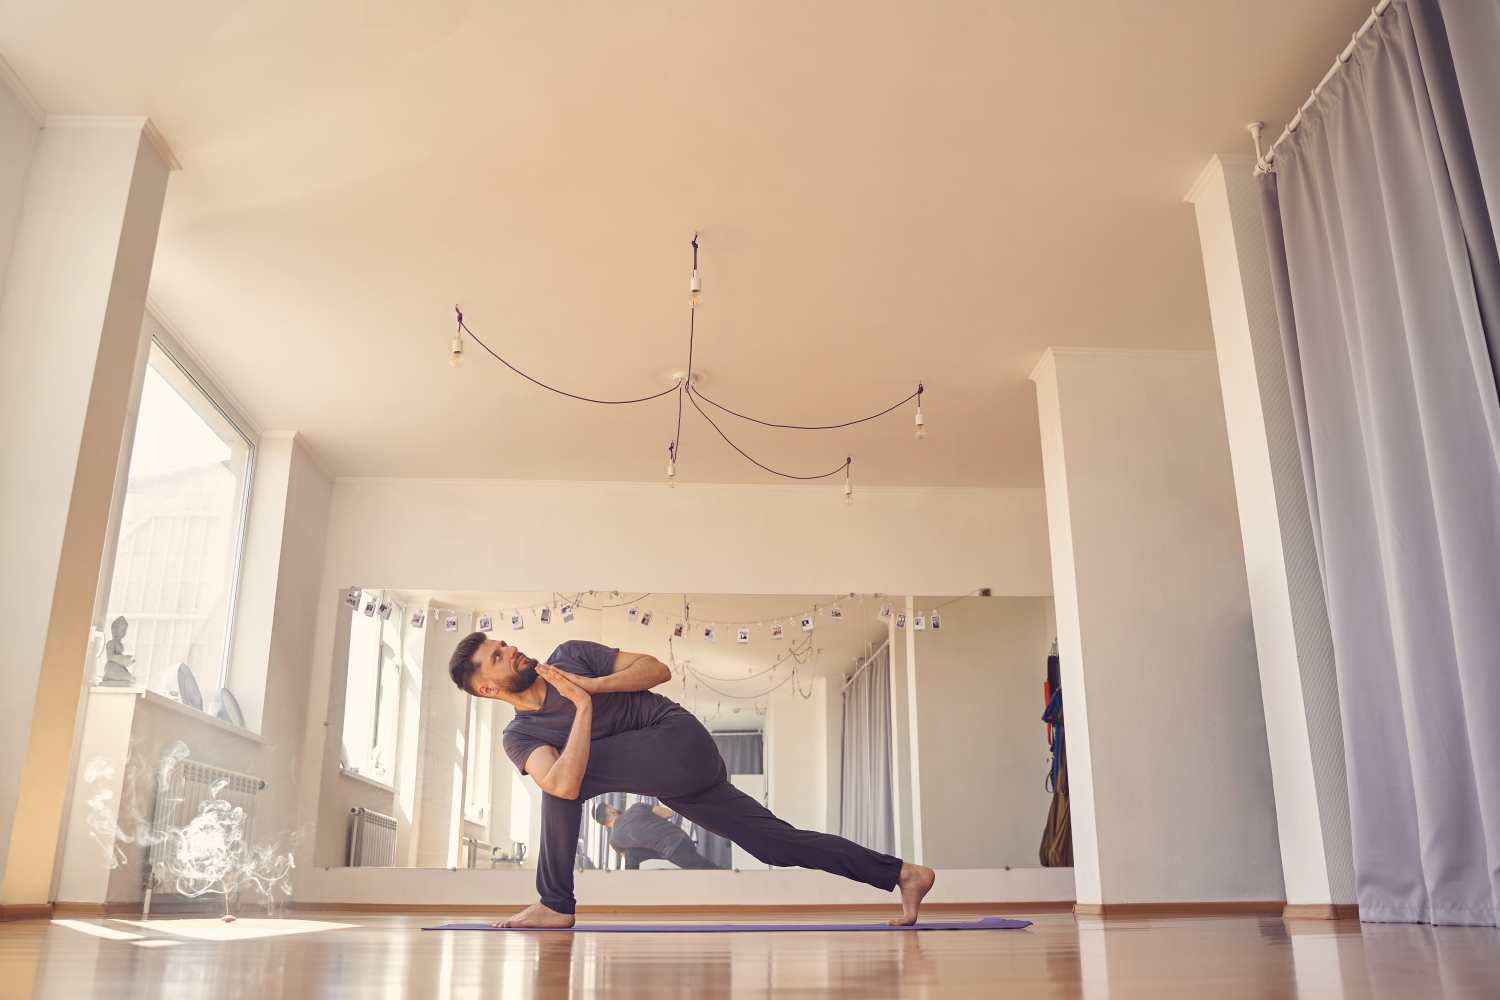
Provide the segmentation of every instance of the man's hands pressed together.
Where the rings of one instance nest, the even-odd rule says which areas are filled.
[[[571,674],[549,664],[540,664],[537,668],[538,675],[576,706],[580,707],[591,703],[591,695],[597,690],[598,678]]]

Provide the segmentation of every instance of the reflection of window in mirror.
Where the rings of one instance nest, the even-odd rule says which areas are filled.
[[[491,764],[493,753],[493,704],[489,700],[470,697],[468,731],[470,735],[466,766],[466,787],[464,809],[465,820],[472,823],[486,824],[490,815],[491,797]]]
[[[351,615],[343,728],[343,754],[345,770],[384,785],[392,785],[394,778],[395,745],[400,690],[405,609],[393,603],[392,613],[388,619],[356,611]],[[392,598],[384,592],[360,592],[360,609],[372,598],[377,604]]]

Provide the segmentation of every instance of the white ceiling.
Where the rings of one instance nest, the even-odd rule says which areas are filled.
[[[0,5],[0,50],[50,113],[150,114],[184,165],[170,185],[151,293],[170,322],[262,429],[299,429],[336,474],[659,480],[676,412],[670,398],[636,407],[593,407],[550,396],[475,354],[456,372],[445,364],[453,302],[461,302],[473,328],[519,365],[578,393],[629,397],[655,390],[685,360],[688,238],[702,229],[705,292],[695,358],[710,396],[781,421],[827,422],[882,408],[925,379],[931,439],[915,443],[909,410],[854,431],[808,435],[723,425],[751,452],[793,471],[823,471],[852,453],[858,483],[1039,485],[1040,460],[1029,370],[1045,346],[1210,347],[1211,337],[1192,215],[1180,198],[1211,152],[1245,150],[1244,121],[1265,117],[1277,129],[1360,21],[1370,0],[1138,0],[1118,3],[964,2],[493,4],[477,0],[124,4],[99,1]],[[678,477],[683,481],[766,481],[689,414]]]

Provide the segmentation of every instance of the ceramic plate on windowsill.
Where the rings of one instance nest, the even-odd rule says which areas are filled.
[[[221,688],[218,693],[218,706],[217,717],[233,725],[241,727],[245,726],[244,715],[234,695],[226,688]]]
[[[177,675],[179,698],[184,705],[201,711],[204,706],[201,692],[191,669],[185,662],[178,666]]]

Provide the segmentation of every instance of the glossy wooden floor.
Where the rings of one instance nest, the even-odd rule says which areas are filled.
[[[1500,997],[1500,930],[1306,921],[1287,926],[1277,918],[1233,917],[1102,921],[1059,913],[1029,915],[1037,924],[1028,931],[851,934],[557,935],[420,932],[426,918],[296,913],[296,918],[356,926],[232,941],[184,941],[166,920],[145,929],[117,921],[83,920],[88,925],[140,937],[107,941],[70,925],[38,921],[0,924],[0,995],[6,998],[345,997],[702,997],[767,995],[858,997],[1208,997],[1218,1000],[1245,997]],[[816,919],[800,912],[781,919]]]

